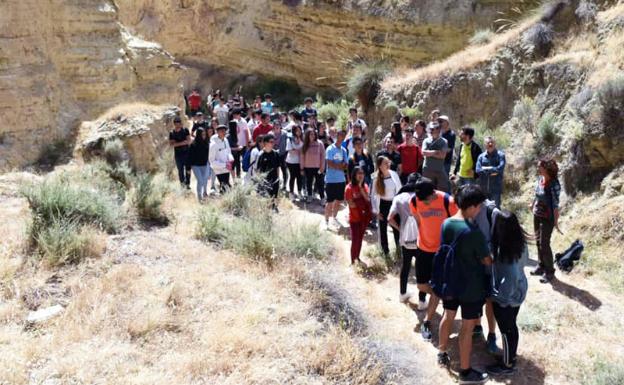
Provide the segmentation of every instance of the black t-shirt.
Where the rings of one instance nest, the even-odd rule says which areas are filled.
[[[323,144],[326,150],[333,142],[333,141],[330,136],[326,133],[322,135],[320,134],[318,134],[318,140],[320,140]]]
[[[205,132],[209,126],[209,122],[205,121],[200,121],[202,122],[197,122],[193,123],[193,125],[191,131],[193,134],[198,128],[202,128]]]
[[[386,150],[382,150],[376,154],[376,158],[380,157],[381,156],[387,157],[391,162],[391,170],[396,171],[394,172],[398,171],[398,167],[401,162],[401,158],[400,153],[396,151],[392,153],[391,153]]]
[[[278,152],[275,150],[268,152],[262,151],[260,155],[257,160],[257,169],[259,173],[267,174],[266,177],[267,181],[271,183],[278,181],[278,172],[280,164],[280,158]]]
[[[178,143],[186,141],[190,134],[188,128],[183,128],[178,131],[174,130],[169,133],[169,139],[174,141]],[[174,148],[175,155],[184,154],[188,152],[188,145],[183,146],[179,146]]]

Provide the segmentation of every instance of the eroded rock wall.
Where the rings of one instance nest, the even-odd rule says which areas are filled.
[[[20,167],[31,163],[37,159],[42,148],[58,138],[66,138],[82,120],[92,119],[116,104],[139,100],[158,104],[165,103],[179,105],[182,100],[179,80],[182,73],[181,66],[157,44],[147,42],[133,36],[119,22],[116,4],[108,0],[8,0],[0,2],[0,123],[0,169]]]

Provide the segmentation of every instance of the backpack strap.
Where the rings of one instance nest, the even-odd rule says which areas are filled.
[[[447,217],[451,217],[452,216],[450,212],[449,205],[450,207],[450,196],[448,193],[444,193],[444,205],[447,215]]]
[[[461,239],[463,237],[466,235],[470,234],[472,232],[472,228],[468,225],[469,227],[458,234],[453,241],[449,246],[454,249],[456,248],[457,244]]]

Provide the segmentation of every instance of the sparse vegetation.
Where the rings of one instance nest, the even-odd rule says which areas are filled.
[[[473,45],[482,45],[490,42],[495,34],[492,30],[488,29],[480,29],[482,30],[477,30],[470,39],[469,43]]]
[[[524,33],[523,38],[524,43],[527,50],[539,56],[544,57],[548,55],[553,46],[554,36],[554,32],[552,26],[541,21],[533,26]]]
[[[490,128],[486,120],[481,120],[476,122],[468,125],[475,129],[475,136],[473,140],[477,143],[484,149],[484,139],[489,136],[493,137],[496,140],[497,148],[501,150],[505,150],[509,148],[511,144],[512,140],[511,136],[508,131],[501,127]]]
[[[598,99],[602,108],[602,122],[605,127],[607,132],[613,133],[617,133],[620,128],[624,125],[624,73],[619,73],[605,81],[598,91]]]
[[[581,0],[578,6],[575,11],[575,14],[578,19],[585,23],[590,23],[594,21],[598,12],[598,6],[592,1],[585,0]]]
[[[256,193],[255,186],[252,184],[236,184],[223,196],[220,202],[221,205],[226,212],[238,217],[248,216],[252,207],[252,203],[254,202],[254,198],[259,198]]]
[[[531,305],[523,306],[522,311],[519,313],[517,323],[519,328],[523,331],[531,333],[538,332],[547,332],[551,321],[551,315],[546,307],[538,302]]]
[[[537,134],[539,146],[553,146],[558,142],[559,138],[559,130],[557,126],[558,122],[556,116],[551,112],[546,112],[541,118],[538,124],[537,129]]]
[[[139,220],[143,222],[159,224],[167,224],[169,220],[167,215],[163,210],[163,200],[166,193],[166,186],[162,183],[156,183],[155,178],[149,174],[139,174],[134,179],[133,186],[129,192],[129,197],[131,205],[135,212]]]
[[[202,207],[197,218],[197,225],[195,231],[196,237],[201,240],[214,243],[218,243],[222,241],[227,233],[226,224],[221,219],[221,215],[214,207]]]
[[[513,124],[517,129],[530,132],[531,133],[535,133],[539,116],[539,112],[535,102],[531,97],[524,96],[515,103],[512,114],[512,120]]]
[[[104,248],[104,242],[102,236],[95,230],[88,226],[82,226],[75,220],[64,218],[59,218],[53,217],[46,227],[39,226],[35,232],[32,228],[29,233],[36,243],[39,254],[48,264],[53,266],[72,263],[78,263],[87,258],[100,256]]]
[[[613,357],[609,358],[600,355],[591,362],[591,366],[586,369],[588,369],[584,374],[584,379],[583,384],[590,385],[609,385],[624,384],[624,362],[620,359],[613,360]]]
[[[373,62],[361,63],[354,66],[347,82],[347,95],[357,99],[365,112],[369,110],[373,106],[381,88],[381,84],[385,77],[390,71],[388,63],[381,61]]]

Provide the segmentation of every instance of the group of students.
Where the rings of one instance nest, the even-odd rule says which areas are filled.
[[[550,282],[555,274],[550,240],[553,230],[558,227],[560,187],[556,162],[549,158],[538,162],[539,175],[531,208],[534,220],[534,235],[529,236],[513,213],[500,209],[506,155],[497,149],[494,137],[485,137],[485,152],[474,140],[475,130],[469,127],[461,128],[459,151],[454,151],[456,134],[450,127],[448,117],[433,110],[427,123],[419,119],[412,125],[406,115],[393,125],[383,140],[383,147],[374,158],[365,151],[366,124],[352,107],[346,127],[334,127],[335,120],[319,121],[311,98],[306,98],[304,110],[278,114],[268,94],[246,120],[241,109],[232,108],[226,126],[216,115],[208,123],[201,112],[194,113],[191,131],[181,126],[181,120],[176,117],[174,130],[170,134],[170,143],[174,147],[180,182],[189,186],[189,167],[196,176],[198,200],[203,200],[208,194],[207,183],[212,175],[218,180],[222,192],[230,188],[230,176],[249,182],[255,176],[261,176],[258,186],[260,192],[273,198],[275,211],[281,181],[291,200],[310,203],[314,197],[325,206],[325,225],[327,229],[344,226],[336,218],[344,200],[348,204],[352,264],[360,263],[360,252],[367,229],[378,227],[379,243],[384,253],[389,254],[388,231],[390,225],[402,264],[400,276],[400,301],[409,302],[412,295],[406,288],[414,259],[419,311],[426,311],[420,332],[424,340],[431,341],[433,332],[432,320],[441,298],[444,311],[439,327],[438,363],[449,366],[448,342],[456,312],[461,307],[462,324],[459,339],[460,363],[460,384],[475,384],[487,381],[488,375],[472,369],[470,363],[473,335],[482,335],[481,319],[484,306],[488,325],[487,346],[489,352],[500,356],[499,361],[486,369],[492,375],[514,374],[519,336],[515,319],[528,291],[523,269],[528,259],[527,240],[536,239],[539,265],[531,274],[541,276],[540,283]],[[443,262],[450,257],[456,264],[452,274],[447,273]],[[496,341],[496,324],[500,330],[503,348],[501,353]],[[224,99],[218,99],[215,108],[224,105]]]

